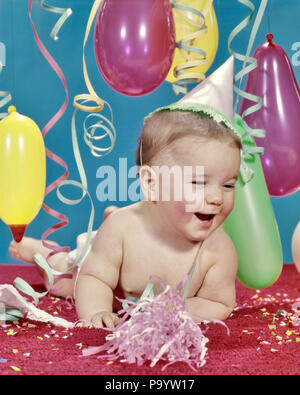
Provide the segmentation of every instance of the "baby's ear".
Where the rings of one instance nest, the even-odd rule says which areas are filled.
[[[158,178],[156,173],[155,172],[151,167],[147,165],[142,165],[139,171],[139,174],[141,189],[145,198],[145,200],[152,201],[156,201],[157,199]]]

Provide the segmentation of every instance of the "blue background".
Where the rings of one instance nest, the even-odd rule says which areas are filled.
[[[42,55],[35,42],[28,14],[28,0],[0,0],[0,42],[4,43],[6,48],[6,65],[0,75],[0,90],[7,90],[11,92],[13,99],[11,103],[17,107],[17,111],[32,118],[42,129],[58,110],[65,100],[65,95],[62,83]],[[111,89],[104,81],[98,70],[93,53],[93,36],[92,31],[85,51],[89,75],[94,88],[100,97],[109,102],[113,110],[117,137],[116,146],[111,154],[103,158],[96,158],[90,154],[89,150],[83,141],[82,124],[85,115],[78,113],[77,126],[81,152],[88,179],[88,186],[96,208],[95,229],[101,223],[103,211],[108,204],[97,200],[96,190],[100,180],[96,178],[97,169],[105,164],[118,168],[118,157],[128,157],[128,169],[135,164],[134,157],[138,136],[141,128],[144,116],[156,108],[180,99],[173,92],[171,84],[165,82],[151,94],[136,98],[124,96]],[[73,14],[67,21],[60,32],[58,42],[50,38],[50,32],[59,16],[42,10],[39,0],[34,0],[32,14],[40,38],[65,73],[70,98],[68,108],[64,115],[46,137],[45,142],[47,147],[65,160],[69,168],[71,180],[79,180],[71,144],[71,119],[73,111],[72,99],[75,95],[86,92],[82,69],[82,45],[87,21],[93,2],[92,0],[49,0],[49,4],[64,7],[72,7]],[[274,41],[283,47],[293,62],[294,70],[299,84],[300,78],[300,54],[296,51],[300,44],[300,33],[299,28],[300,2],[293,0],[270,0],[253,49],[265,42],[265,35],[271,31],[275,36]],[[86,230],[88,224],[90,205],[87,199],[75,207],[66,205],[57,198],[56,192],[46,196],[45,204],[69,217],[69,225],[56,232],[50,238],[74,249],[76,235]],[[229,34],[238,23],[249,14],[249,9],[236,1],[230,0],[215,0],[214,5],[218,20],[220,39],[217,55],[212,66],[207,74],[211,73],[229,57],[227,42]],[[296,225],[300,219],[299,209],[300,191],[291,195],[271,199],[278,224],[282,243],[285,262],[292,262],[291,249],[291,238]],[[26,235],[38,238],[57,221],[42,210],[28,227]],[[0,263],[21,263],[9,256],[8,247],[12,237],[8,228],[4,223],[0,221]],[[232,47],[240,53],[245,53],[249,38],[250,28],[243,31],[233,42]],[[63,168],[48,159],[47,166],[47,185],[63,173]],[[67,192],[71,198],[80,197],[80,192],[73,189]],[[261,1],[255,0],[252,2],[258,7]],[[240,67],[240,62],[236,62],[236,72]],[[128,202],[119,202],[120,207]]]

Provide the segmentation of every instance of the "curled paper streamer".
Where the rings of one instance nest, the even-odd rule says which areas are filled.
[[[88,39],[91,28],[97,12],[100,6],[102,0],[95,0],[88,21],[85,34],[83,46],[83,70],[86,86],[89,92],[88,94],[84,94],[76,95],[74,99],[74,107],[80,110],[85,111],[92,112],[101,111],[104,106],[104,101],[98,96],[93,87],[91,83],[89,78],[87,69],[86,64],[84,51],[86,43]],[[85,103],[89,102],[93,102],[95,104],[92,106],[88,106],[85,104],[79,103],[83,101]]]
[[[73,102],[75,109],[73,113],[71,126],[72,132],[72,140],[74,155],[81,180],[81,184],[74,182],[69,182],[69,185],[73,185],[81,188],[83,193],[81,199],[72,201],[63,198],[58,188],[57,192],[60,199],[68,204],[76,204],[81,201],[87,193],[91,203],[91,213],[87,233],[87,238],[81,253],[72,267],[79,265],[85,256],[90,246],[92,235],[92,228],[94,217],[94,207],[90,196],[87,189],[87,181],[78,146],[76,127],[76,115],[78,110],[90,113],[86,117],[83,124],[84,136],[84,140],[88,146],[92,155],[96,157],[101,157],[110,153],[114,147],[116,139],[116,131],[113,124],[113,117],[111,108],[109,104],[98,96],[93,87],[90,81],[85,60],[85,47],[96,15],[102,0],[95,0],[88,19],[84,39],[82,52],[83,54],[83,74],[88,93],[80,94],[75,96]],[[98,112],[104,109],[105,103],[109,109],[112,121]],[[106,139],[110,143],[105,146],[96,146],[95,141]],[[97,118],[96,122],[88,126],[88,121]],[[60,186],[67,185],[68,181],[64,181]],[[103,132],[99,135],[95,134],[98,131]]]
[[[58,33],[62,26],[72,13],[72,9],[70,8],[61,8],[47,4],[46,5],[45,0],[41,0],[41,7],[47,11],[58,14],[61,14],[61,16],[53,28],[50,34],[50,36],[55,40],[59,39],[58,38]]]
[[[38,46],[44,56],[59,77],[63,84],[66,96],[66,98],[63,104],[59,110],[51,119],[43,129],[42,132],[43,138],[62,116],[67,108],[68,100],[68,92],[64,75],[62,71],[53,58],[49,53],[39,38],[31,17],[32,4],[32,0],[29,0],[29,15],[32,26],[35,39]],[[81,187],[84,191],[82,198],[86,195],[87,191],[86,178],[83,169],[80,173],[82,181],[85,185],[82,186],[81,184],[74,181],[66,181],[69,173],[67,165],[62,158],[59,157],[48,149],[46,149],[47,156],[65,169],[65,173],[49,185],[46,189],[45,196],[57,188],[57,196],[67,204],[76,204],[83,199],[81,199],[74,202],[68,199],[63,199],[63,197],[59,190],[59,187],[66,184]],[[42,236],[42,241],[44,246],[52,250],[47,259],[58,252],[69,252],[71,248],[65,247],[55,246],[46,242],[45,239],[52,233],[68,224],[68,218],[55,210],[43,204],[43,208],[47,213],[60,220],[60,222],[49,228]],[[55,281],[52,275],[64,275],[69,273],[61,273],[53,271],[49,266],[46,260],[40,255],[36,254],[34,258],[36,262],[47,274],[51,288]],[[17,278],[14,283],[14,285],[28,295],[31,295],[37,304],[39,298],[44,296],[48,293],[37,294],[24,280]],[[94,208],[92,203],[92,212],[90,218],[90,223],[93,222],[94,216]],[[77,163],[83,168],[81,161],[77,160]],[[74,137],[72,134],[73,145],[74,147]],[[78,151],[78,144],[76,139],[76,146]],[[88,228],[92,227],[91,223]]]
[[[256,137],[265,137],[265,130],[259,129],[251,129],[243,119],[248,115],[258,111],[262,106],[262,99],[259,97],[244,91],[241,88],[243,77],[253,70],[257,67],[257,60],[250,56],[251,51],[259,28],[268,2],[268,0],[261,0],[260,6],[258,10],[256,18],[254,22],[249,41],[246,55],[240,54],[231,49],[231,44],[234,38],[251,23],[255,13],[255,6],[250,0],[238,0],[238,1],[251,9],[251,13],[237,26],[232,31],[228,39],[228,44],[229,52],[238,60],[243,62],[242,70],[237,73],[234,78],[234,90],[237,95],[234,112],[237,112],[237,108],[240,97],[246,98],[257,104],[255,104],[247,109],[241,116],[242,120],[241,121],[245,130],[245,134],[242,139],[242,143],[247,136]],[[264,151],[262,147],[245,147],[242,152],[242,160],[241,171],[240,173],[244,183],[250,182],[254,175],[254,173],[250,167],[246,163],[245,159],[257,154],[263,154]],[[239,81],[239,86],[236,85]]]
[[[66,110],[68,103],[68,92],[65,78],[63,73],[61,69],[45,47],[41,41],[38,35],[33,22],[31,14],[32,10],[32,0],[29,0],[29,16],[32,27],[35,40],[41,52],[50,65],[56,73],[62,82],[65,90],[66,97],[64,102],[58,111],[50,120],[45,126],[42,131],[43,137],[47,136],[46,135],[63,115]],[[52,245],[45,242],[45,238],[50,234],[64,226],[68,225],[68,218],[62,214],[55,211],[44,204],[43,205],[44,210],[49,214],[62,221],[49,229],[43,234],[42,239],[44,246],[51,249],[56,252],[60,252],[64,251],[67,252],[71,249],[68,247],[57,247]],[[59,157],[46,148],[46,153],[49,158],[60,165],[65,168],[65,173],[47,187],[45,193],[45,197],[60,184],[64,180],[68,177],[68,168],[66,164],[63,159]]]
[[[6,91],[0,91],[0,97],[2,97],[2,99],[0,99],[0,108],[4,107],[6,105],[10,102],[12,98],[10,93]],[[7,116],[9,114],[6,112],[2,113],[0,113],[0,119],[1,119]]]
[[[203,81],[205,79],[205,75],[200,73],[194,72],[191,70],[196,67],[207,64],[206,55],[205,51],[192,45],[193,41],[202,35],[207,34],[207,27],[205,21],[205,15],[208,9],[212,4],[213,0],[207,0],[206,4],[202,13],[198,10],[192,7],[181,4],[178,3],[178,0],[170,0],[174,8],[183,11],[182,17],[188,21],[191,25],[195,26],[195,30],[193,33],[189,34],[176,42],[176,46],[181,50],[181,54],[187,61],[174,67],[174,72],[176,79],[175,83],[173,85],[173,89],[176,94],[181,93],[186,94],[187,90],[186,85],[189,83],[194,83]],[[188,11],[197,15],[201,18],[198,23],[183,13]],[[184,71],[191,69],[190,72]],[[200,56],[195,56],[195,54]]]
[[[6,105],[10,102],[12,98],[10,93],[6,91],[0,91],[0,108],[4,107]],[[7,116],[9,114],[6,112],[2,113],[0,113],[0,119],[1,119]],[[3,68],[1,61],[0,62],[0,73],[2,72],[2,68]]]

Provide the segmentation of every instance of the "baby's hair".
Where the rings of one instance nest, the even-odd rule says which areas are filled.
[[[161,152],[172,143],[186,136],[194,136],[223,141],[241,150],[242,146],[240,139],[232,130],[225,125],[217,122],[205,115],[189,111],[175,111],[163,110],[154,113],[146,119],[138,143],[138,147],[136,151],[136,162],[137,166],[146,165],[151,165],[153,160],[157,154]]]

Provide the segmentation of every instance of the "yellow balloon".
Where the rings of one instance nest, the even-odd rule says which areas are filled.
[[[207,32],[185,44],[201,49],[206,52],[206,58],[207,64],[187,69],[182,73],[186,73],[190,72],[204,75],[212,64],[217,53],[219,36],[217,20],[214,8],[212,3],[207,9],[207,0],[182,0],[177,3],[179,4],[189,6],[199,11],[204,14],[207,28]],[[175,23],[176,37],[176,42],[183,39],[197,30],[196,25],[201,23],[202,18],[194,13],[173,8],[173,14]],[[202,56],[196,53],[176,48],[174,54],[173,62],[169,72],[166,78],[166,80],[172,83],[176,81],[176,78],[174,74],[174,68],[177,66],[185,63],[187,58],[202,59]]]
[[[38,213],[42,205],[44,199],[46,180],[46,156],[44,142],[42,135],[39,128],[33,120],[16,112],[15,107],[9,106],[9,115],[0,122],[0,218],[9,226],[16,241],[20,241],[25,233],[26,227],[35,217]]]

